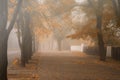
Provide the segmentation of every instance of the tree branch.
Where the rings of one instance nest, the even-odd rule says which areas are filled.
[[[21,8],[22,2],[24,0],[19,0],[15,10],[11,21],[7,31],[7,33],[8,37],[10,33],[14,26],[15,22],[17,18],[17,16]]]

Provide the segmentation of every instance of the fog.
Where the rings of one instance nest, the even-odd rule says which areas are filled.
[[[52,35],[48,37],[42,41],[40,41],[38,47],[38,51],[59,51],[58,48],[58,43],[56,39],[55,40],[54,35]],[[63,39],[61,43],[61,47],[62,51],[71,51],[71,47],[74,46],[79,46],[83,45],[83,44],[87,46],[92,45],[94,45],[94,43],[92,43],[90,39],[86,41],[81,39],[77,40],[72,40],[68,38],[69,39],[65,38],[67,39]],[[13,29],[11,33],[10,34],[8,42],[8,54],[12,54],[15,53],[20,54],[20,48],[18,43],[18,39],[17,36],[16,29]]]
[[[88,77],[88,79],[95,80],[99,79],[104,80],[103,78],[102,72],[106,71],[105,73],[110,73],[113,72],[108,64],[110,58],[119,61],[120,61],[120,9],[119,11],[120,5],[120,0],[0,0],[0,58],[0,80],[8,80],[6,76],[11,77],[10,80],[13,80],[13,76],[16,77],[18,75],[26,77],[31,77],[28,79],[32,80],[34,79],[36,80],[44,78],[51,80],[55,77],[55,80],[61,78],[59,79],[66,78],[63,80],[69,80],[67,79],[76,80],[81,80],[80,77]],[[98,75],[100,75],[98,78],[92,79],[91,72],[95,76],[94,71]],[[106,62],[98,64],[97,60],[95,60],[99,58],[99,61]],[[118,73],[117,69],[113,69]],[[97,67],[101,65],[103,67]],[[76,74],[76,70],[77,72],[79,74]],[[111,74],[109,74],[110,78]],[[108,79],[108,77],[105,78]],[[114,62],[109,62],[112,63]],[[19,79],[14,79],[17,80]],[[97,73],[98,70],[98,74]]]

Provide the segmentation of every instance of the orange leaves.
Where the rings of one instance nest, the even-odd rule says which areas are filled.
[[[35,31],[36,35],[40,35],[38,36],[43,35],[48,33],[47,30],[48,29],[40,28],[35,28]]]
[[[38,8],[38,9],[40,12],[41,14],[41,12],[45,14],[43,15],[50,16],[51,16],[50,9],[51,8],[47,5],[40,5]]]
[[[49,29],[43,28],[35,27],[34,32],[38,39],[39,42],[39,40],[43,40],[47,37],[48,37],[49,34],[50,36],[51,32]]]
[[[17,0],[9,0],[10,3],[15,5],[17,2]]]
[[[86,27],[88,28],[83,28],[82,30],[78,31],[74,34],[67,36],[67,38],[78,39],[82,38],[86,38],[88,36],[92,36],[90,37],[95,38],[97,35],[97,30],[94,28]]]
[[[53,18],[55,19],[51,19],[50,22],[52,28],[57,28],[61,26],[59,22],[58,23],[57,19]]]
[[[103,26],[107,26],[109,24],[110,20],[111,20],[115,17],[114,12],[112,8],[112,6],[108,5],[110,6],[106,6],[103,12]]]
[[[81,27],[83,28],[76,28],[76,32],[73,34],[66,37],[68,38],[76,39],[83,38],[87,38],[85,37],[90,36],[94,38],[97,36],[97,31],[96,26],[95,28],[96,23],[95,19],[93,19],[88,22],[85,23],[87,24]],[[80,27],[79,25],[78,27]]]
[[[48,9],[48,5],[42,5],[38,8],[40,8],[40,10],[44,10]]]
[[[14,66],[18,66],[20,63],[20,62],[19,58],[15,58],[12,63]]]
[[[66,8],[68,7],[72,7],[70,6],[73,5],[75,2],[75,0],[68,0],[70,1],[64,0],[60,0],[61,3],[63,7],[66,6]],[[64,7],[64,9],[65,9],[65,8]]]

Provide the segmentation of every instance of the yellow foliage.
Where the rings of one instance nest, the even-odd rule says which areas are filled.
[[[12,63],[13,65],[17,65],[20,64],[20,60],[17,58],[15,58]]]
[[[94,19],[92,20],[91,20],[88,22],[86,22],[87,24],[83,26],[81,27],[83,28],[78,29],[77,27],[76,31],[77,32],[71,35],[67,36],[67,38],[77,39],[82,38],[86,38],[87,36],[96,37],[97,35],[97,30],[95,26],[96,24],[96,20]]]

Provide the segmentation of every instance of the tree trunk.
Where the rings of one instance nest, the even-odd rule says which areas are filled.
[[[7,80],[7,68],[8,64],[7,51],[7,42],[8,38],[7,40],[7,35],[0,33],[1,36],[2,34],[2,38],[0,38],[0,80]]]
[[[99,49],[100,59],[101,61],[105,61],[106,59],[106,54],[104,46],[104,43],[102,31],[102,20],[103,6],[104,0],[98,0],[98,5],[96,6],[94,5],[93,0],[88,0],[89,3],[95,12],[96,16],[97,23],[96,28],[97,26],[97,31],[98,43]],[[97,7],[97,8],[96,9],[96,7]]]
[[[31,59],[32,53],[32,33],[30,27],[30,15],[28,11],[25,11],[25,21],[26,27],[25,25],[26,29],[26,42],[27,40],[26,44],[27,50],[28,59]]]
[[[24,15],[24,23],[22,31],[22,55],[24,55],[20,57],[23,57],[21,59],[23,67],[24,67],[26,62],[27,64],[30,59],[31,59],[32,53],[32,36],[30,28],[30,24],[29,26],[30,22],[30,15],[26,10],[23,15]]]
[[[7,68],[8,62],[7,58],[8,60],[7,55],[7,39],[8,39],[6,27],[7,23],[8,9],[8,1],[6,0],[0,0],[0,80],[8,80],[7,77]]]
[[[21,56],[21,66],[24,67],[25,67],[25,54],[23,52],[23,48],[24,48],[22,44]]]
[[[17,20],[17,35],[19,47],[22,53],[22,42],[21,38],[22,34],[21,36],[22,28],[21,30],[20,20]]]
[[[102,28],[102,16],[98,15],[97,16],[97,28],[98,32],[97,30],[98,43],[99,49],[100,59],[101,61],[105,61],[106,59],[106,55],[104,43],[103,39]]]
[[[25,60],[24,58],[26,64],[27,63],[28,63],[29,56],[28,49],[29,44],[28,43],[29,40],[28,37],[27,33],[28,35],[27,26],[24,26],[23,35],[24,33],[22,45],[23,45],[23,51],[22,49],[24,56]]]
[[[8,38],[11,31],[14,25],[15,21],[17,17],[17,15],[20,9],[22,2],[22,0],[19,0],[19,1],[16,8],[14,12],[14,14],[11,21],[9,26],[7,28],[8,16],[8,0],[0,0],[0,38],[1,36],[0,41],[0,80],[8,80],[7,77],[7,66],[8,64],[7,51]]]
[[[28,58],[31,59],[32,54],[33,56],[32,51],[32,37],[30,28],[28,26],[28,47],[27,45],[28,49],[28,55],[29,53]]]

